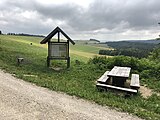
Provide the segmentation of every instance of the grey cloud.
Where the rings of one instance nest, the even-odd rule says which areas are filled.
[[[150,37],[145,35],[144,36],[145,31],[148,31],[148,34],[153,35],[152,32],[160,28],[156,26],[159,20],[160,22],[160,9],[159,4],[160,6],[160,1],[152,0],[148,1],[140,0],[136,2],[132,1],[128,2],[127,0],[123,0],[123,4],[121,1],[121,3],[117,1],[113,3],[111,2],[100,1],[96,1],[90,5],[88,11],[83,14],[80,14],[77,19],[72,19],[68,22],[74,29],[75,27],[77,31],[89,31],[93,32],[93,31],[97,30],[100,35],[101,34],[105,34],[105,36],[112,34],[112,36],[119,34],[118,36],[122,35],[123,37],[125,36],[121,34],[126,34],[125,37],[128,36],[128,38],[132,38],[137,36],[138,37],[143,36],[142,38],[146,36],[146,37]],[[98,31],[103,28],[108,30],[104,31]],[[124,32],[130,31],[130,30],[134,32],[130,32],[126,33]]]
[[[7,11],[22,11],[29,10],[33,10],[34,6],[34,5],[37,3],[32,0],[4,0],[0,5],[0,10],[4,11],[2,10]]]
[[[49,17],[53,19],[66,20],[73,16],[75,16],[80,12],[79,8],[80,10],[79,6],[78,6],[74,4],[70,4],[56,5],[48,5],[48,6],[41,4],[37,4],[36,6],[36,10],[41,14],[42,14],[47,17]]]
[[[51,26],[47,26],[43,25],[43,21],[44,22],[48,19],[38,14],[36,9],[35,8],[37,2],[30,0],[19,0],[15,1],[5,0],[4,2],[0,3],[0,23],[1,29],[7,32],[14,32],[21,33],[21,32],[33,34],[44,34],[47,32],[50,27]],[[23,16],[25,12],[34,12],[37,14],[33,14],[36,16],[31,16],[30,18],[26,18]],[[3,22],[5,22],[5,25],[3,25]]]
[[[102,34],[123,33],[128,30],[132,30],[135,31],[139,30],[143,30],[158,29],[154,26],[160,21],[160,1],[158,0],[119,0],[96,0],[91,3],[87,9],[84,8],[75,4],[67,3],[69,4],[61,4],[57,5],[53,4],[43,4],[33,0],[14,0],[16,1],[8,0],[3,1],[5,2],[0,2],[0,21],[9,24],[5,25],[0,24],[3,29],[13,30],[17,31],[37,33],[42,33],[47,34],[52,29],[58,25],[56,21],[64,22],[60,27],[63,27],[72,33],[75,34],[83,33],[90,34],[96,30],[96,34],[100,33]],[[32,12],[36,12],[36,18],[25,18],[22,16],[25,11]],[[50,23],[47,23],[48,19],[52,19]],[[4,17],[1,16],[3,13]]]
[[[159,4],[160,6],[160,1],[156,0],[152,0],[148,1],[141,0],[141,1],[133,6],[128,6],[126,7],[126,11],[122,15],[126,17],[124,19],[128,21],[129,22],[131,27],[135,28],[139,28],[142,29],[150,27],[157,23],[158,19],[159,21],[160,15],[160,9]]]
[[[119,1],[112,3],[110,2],[108,3],[104,1],[96,1],[92,4],[87,12],[78,16],[78,19],[71,19],[69,23],[71,26],[76,27],[78,24],[80,27],[80,29],[93,30],[95,29],[106,28],[111,30],[116,28],[125,22],[127,25],[122,28],[123,29],[127,29],[125,28],[132,29],[144,29],[144,28],[148,29],[152,26],[157,22],[160,15],[160,9],[159,4],[160,6],[160,1],[152,0],[148,1],[140,0],[135,5],[133,0],[129,5],[126,0],[123,0],[123,3],[117,2]]]

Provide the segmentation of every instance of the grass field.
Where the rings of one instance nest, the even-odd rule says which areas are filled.
[[[94,65],[87,62],[89,58],[94,56],[100,48],[93,46],[86,46],[82,45],[72,46],[70,51],[71,51],[71,69],[64,69],[57,71],[51,68],[46,68],[47,45],[40,45],[39,43],[43,38],[28,37],[16,36],[12,36],[0,35],[0,68],[15,75],[17,77],[29,82],[31,82],[39,86],[48,88],[52,90],[65,92],[65,93],[89,100],[105,106],[106,105],[112,108],[118,108],[118,110],[128,112],[143,118],[150,120],[160,120],[160,97],[154,94],[146,99],[139,94],[135,96],[131,96],[130,98],[126,98],[121,94],[116,94],[112,92],[98,92],[95,86],[95,81],[106,71],[98,69]],[[17,63],[17,57],[23,57],[24,61],[22,65],[18,66]],[[63,61],[57,64],[65,67],[65,65]],[[79,60],[81,62],[78,64],[76,64],[75,60]],[[57,62],[52,62],[52,64],[56,64]]]
[[[73,57],[74,61],[76,59],[81,60],[85,62],[86,61],[90,58],[94,57],[95,56],[101,56],[98,54],[100,49],[110,49],[105,47],[94,46],[87,44],[87,45],[82,43],[80,44],[76,44],[74,45],[70,44],[70,50],[71,60]],[[40,44],[40,42],[43,38],[34,37],[18,36],[8,36],[5,35],[1,36],[1,39],[5,39],[11,41],[15,41],[15,42],[27,44],[31,46],[30,44],[31,42],[33,47],[34,46],[46,48],[45,52],[46,50],[47,52],[47,44]],[[47,54],[46,55],[47,57]]]

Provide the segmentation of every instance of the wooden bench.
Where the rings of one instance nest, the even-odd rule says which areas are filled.
[[[107,75],[109,72],[110,71],[106,71],[97,81],[99,83],[105,84],[109,78]]]
[[[136,90],[140,88],[139,75],[137,74],[132,74],[131,79],[130,87],[133,89],[137,89]]]
[[[135,93],[135,95],[138,91],[134,89],[126,88],[119,87],[110,85],[103,84],[97,83],[96,86],[98,88],[103,88],[108,89],[106,88],[113,89],[121,91],[124,91],[128,93]]]

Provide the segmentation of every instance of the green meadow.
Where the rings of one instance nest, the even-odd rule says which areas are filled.
[[[99,57],[98,53],[100,49],[110,49],[106,47],[87,44],[82,44],[70,45],[71,68],[66,69],[66,65],[65,61],[52,61],[52,67],[48,69],[46,65],[47,49],[47,45],[41,45],[40,42],[43,38],[34,37],[16,36],[0,35],[0,68],[12,74],[16,77],[35,84],[42,87],[45,87],[51,90],[63,92],[72,95],[94,102],[103,106],[108,106],[115,109],[133,114],[145,119],[150,120],[160,120],[160,96],[154,94],[147,98],[143,98],[141,94],[135,95],[128,98],[124,97],[124,95],[120,93],[108,92],[100,92],[96,89],[95,82],[106,70],[110,70],[114,65],[131,64],[127,61],[131,61],[133,67],[133,64],[135,68],[133,72],[136,72],[143,76],[142,84],[147,86],[158,92],[160,91],[160,84],[157,78],[151,78],[155,81],[149,81],[149,79],[145,78],[148,73],[153,69],[154,63],[146,64],[148,60],[145,59],[141,60],[135,58],[125,57]],[[17,65],[17,58],[22,57],[25,59],[21,65]],[[53,66],[64,68],[59,70],[55,70]]]
[[[90,60],[88,59],[98,55],[99,56],[98,54],[100,49],[108,49],[110,48],[95,46],[83,44],[85,43],[83,42],[80,44],[76,44],[74,45],[70,44],[70,53],[71,59],[75,60],[78,59],[76,60],[81,60],[85,62],[85,61]],[[42,54],[46,53],[45,57],[46,55],[47,57],[47,44],[40,44],[40,42],[43,38],[23,36],[13,36],[1,35],[1,40],[9,40],[11,42],[16,42],[20,44],[28,44],[29,46],[40,47],[42,49],[44,48],[45,49],[44,52],[41,51],[41,53],[44,53]],[[28,49],[32,49],[31,47]],[[23,47],[18,48],[20,49]],[[32,42],[32,46],[31,44]]]

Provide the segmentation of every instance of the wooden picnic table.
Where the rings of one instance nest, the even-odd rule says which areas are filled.
[[[124,67],[114,66],[114,68],[107,74],[111,79],[113,85],[123,87],[124,85],[124,83],[127,79],[129,77],[131,68],[129,67]]]

